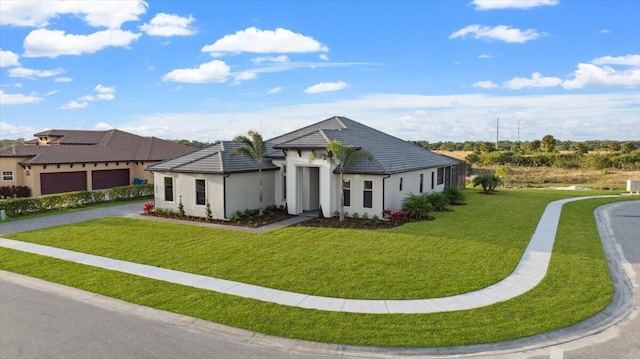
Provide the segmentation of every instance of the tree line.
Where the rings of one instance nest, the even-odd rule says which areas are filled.
[[[585,141],[557,140],[552,135],[547,135],[540,140],[536,140],[519,142],[507,140],[499,141],[497,149],[495,142],[483,141],[466,141],[462,142],[442,141],[431,143],[427,141],[409,141],[409,142],[430,150],[447,151],[472,151],[478,153],[497,151],[510,151],[519,153],[530,154],[539,152],[570,151],[579,152],[584,154],[591,152],[618,152],[629,153],[640,148],[640,140],[617,141],[611,140],[591,140]]]

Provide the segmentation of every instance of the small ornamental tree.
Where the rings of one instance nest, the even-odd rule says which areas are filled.
[[[236,136],[232,142],[240,144],[241,146],[236,148],[233,152],[233,154],[240,154],[256,162],[258,166],[259,184],[259,215],[263,216],[263,187],[262,170],[263,164],[266,154],[266,147],[261,134],[252,130],[248,130],[248,136]]]
[[[485,193],[490,193],[495,192],[495,188],[500,185],[503,181],[499,177],[494,174],[481,174],[473,179],[473,186],[475,187],[481,185]]]
[[[340,209],[339,220],[344,222],[344,201],[343,178],[344,171],[358,161],[362,159],[367,159],[371,162],[372,158],[370,153],[357,147],[346,145],[342,145],[339,141],[333,140],[328,143],[325,149],[321,151],[313,151],[312,155],[309,158],[309,162],[313,162],[317,159],[328,160],[332,166],[336,166],[339,172],[339,182],[338,187],[340,196]]]

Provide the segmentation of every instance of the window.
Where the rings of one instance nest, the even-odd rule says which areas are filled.
[[[399,191],[402,191],[403,189],[403,179],[404,178],[400,177],[399,182]]]
[[[366,208],[372,208],[373,206],[373,182],[371,181],[364,181],[363,200],[363,207]]]
[[[165,201],[170,202],[174,201],[173,190],[173,178],[171,177],[165,177],[164,180],[165,200]]]
[[[196,185],[196,205],[205,205],[206,203],[205,187],[206,188],[205,180],[201,179],[196,179],[195,183]]]
[[[344,206],[349,207],[350,205],[350,201],[351,197],[350,192],[350,180],[346,179],[347,180],[343,180],[342,188],[343,192],[343,202]]]
[[[282,176],[282,199],[285,200],[287,199],[287,195],[286,176],[286,165],[283,165]]]
[[[431,187],[432,191],[434,189],[435,181],[435,172],[431,172]]]
[[[424,178],[424,174],[420,174],[419,185],[419,192],[422,193],[423,191]]]
[[[14,172],[12,171],[2,171],[2,181],[14,181]]]
[[[437,169],[437,184],[440,185],[444,183],[444,167]]]

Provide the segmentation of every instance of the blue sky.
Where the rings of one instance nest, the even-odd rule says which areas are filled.
[[[32,138],[33,133],[52,128],[77,129],[120,129],[147,136],[205,141],[228,139],[254,128],[268,138],[340,114],[404,139],[436,141],[495,140],[495,119],[500,118],[500,139],[516,140],[528,140],[539,139],[549,133],[562,140],[616,139],[640,140],[640,1],[514,0],[412,1],[254,1],[1,1],[0,8],[0,138]]]

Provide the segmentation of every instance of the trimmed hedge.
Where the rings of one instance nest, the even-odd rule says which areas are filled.
[[[30,188],[26,186],[0,186],[0,199],[11,198],[15,198],[30,197]]]
[[[101,202],[129,199],[144,197],[153,195],[154,188],[152,184],[135,185],[116,187],[102,191],[78,191],[47,195],[39,197],[19,198],[13,198],[4,200],[0,200],[0,210],[5,210],[7,216],[12,217],[28,214],[67,208],[74,208]]]

